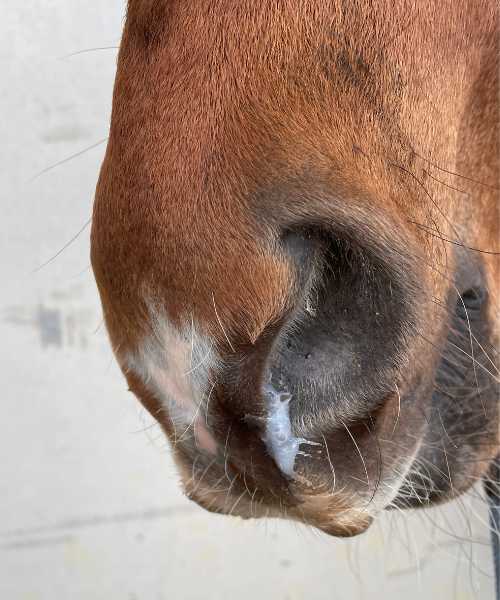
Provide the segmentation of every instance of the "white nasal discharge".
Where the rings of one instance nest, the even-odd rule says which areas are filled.
[[[289,413],[289,404],[292,396],[289,393],[276,391],[270,384],[266,384],[264,388],[264,394],[267,402],[268,414],[266,423],[265,440],[266,445],[269,452],[282,472],[291,478],[295,478],[294,465],[298,453],[305,454],[299,451],[300,444],[304,443],[311,444],[316,444],[303,438],[298,438],[293,435]]]

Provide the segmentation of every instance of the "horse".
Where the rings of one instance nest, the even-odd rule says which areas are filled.
[[[496,2],[323,0],[231,1],[129,0],[117,66],[109,139],[96,190],[91,233],[91,259],[111,344],[129,387],[166,433],[186,495],[208,511],[247,518],[276,517],[303,522],[335,537],[361,534],[385,510],[424,507],[457,498],[481,478],[493,489],[498,483],[497,458],[500,448],[498,343],[500,338],[499,189],[499,10]]]

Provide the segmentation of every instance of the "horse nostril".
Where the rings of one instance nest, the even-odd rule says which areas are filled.
[[[301,261],[297,263],[298,295],[297,304],[277,338],[269,357],[268,366],[274,379],[287,388],[294,400],[290,407],[292,420],[297,421],[334,409],[341,416],[359,416],[369,413],[384,395],[393,390],[395,373],[404,355],[405,334],[411,327],[412,308],[408,293],[385,260],[351,240],[338,238],[320,231],[309,231],[303,234],[284,238],[288,248],[292,242],[292,257],[300,257]]]

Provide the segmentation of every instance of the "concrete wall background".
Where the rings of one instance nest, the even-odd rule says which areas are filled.
[[[107,135],[116,50],[97,50],[68,57],[71,52],[118,44],[124,11],[123,1],[83,2],[76,0],[3,0],[0,24],[1,110],[0,177],[1,227],[0,364],[3,415],[0,421],[0,598],[11,600],[218,600],[222,599],[337,600],[438,598],[442,600],[493,599],[492,570],[485,510],[477,492],[457,503],[425,513],[383,516],[369,533],[353,541],[334,540],[297,525],[278,522],[245,522],[207,514],[183,498],[165,441],[126,388],[109,350],[88,258],[88,227],[47,266],[35,270],[62,248],[90,218],[93,192],[105,145],[94,148],[32,180],[39,171],[98,142]]]

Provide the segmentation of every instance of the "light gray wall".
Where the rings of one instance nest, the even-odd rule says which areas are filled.
[[[106,137],[116,56],[116,50],[98,50],[69,57],[70,52],[118,44],[124,11],[123,3],[115,0],[85,2],[77,0],[2,0],[0,15],[0,196],[1,208],[0,229],[0,366],[3,414],[0,423],[0,598],[11,600],[98,600],[223,599],[332,600],[437,598],[441,600],[493,599],[491,568],[484,506],[472,496],[454,505],[424,513],[384,516],[367,535],[352,541],[334,540],[294,524],[275,522],[246,522],[207,514],[183,498],[165,441],[126,388],[112,357],[102,325],[101,313],[89,265],[89,227],[54,260],[40,270],[35,269],[59,251],[90,218],[93,192],[105,145],[101,145],[32,180],[37,173]]]

